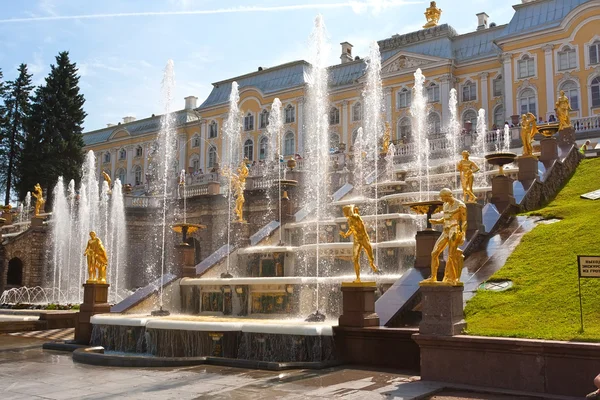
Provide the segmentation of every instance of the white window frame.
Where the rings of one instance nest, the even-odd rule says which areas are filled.
[[[291,104],[289,104],[285,107],[284,112],[284,120],[286,124],[290,124],[295,122],[295,107]]]
[[[566,45],[556,52],[556,68],[557,72],[562,72],[572,70],[578,68],[578,57],[576,46]],[[561,67],[561,59],[566,56],[567,58],[567,67]]]
[[[436,112],[435,111],[431,111],[427,116],[426,122],[427,124],[427,130],[429,134],[428,136],[432,136],[441,133],[441,119],[440,115]],[[433,127],[432,129],[430,120],[434,117],[437,118],[437,119]]]
[[[528,53],[524,53],[520,58],[518,58],[515,64],[515,76],[519,79],[533,79],[537,78],[537,55]],[[526,75],[521,75],[520,70],[521,70],[521,66],[524,61],[526,63],[531,62],[532,67],[531,75],[529,75],[529,64],[526,68]]]
[[[143,156],[143,147],[141,146],[137,146],[136,148],[135,157],[138,158]]]
[[[121,160],[126,160],[127,156],[127,150],[125,148],[121,148],[120,150],[119,148],[118,158],[121,162]]]
[[[476,110],[472,108],[467,108],[463,113],[461,117],[461,128],[465,129],[466,119],[468,114],[470,114],[474,115],[474,118],[470,118],[469,122],[473,123],[472,124],[472,131],[475,131],[476,129],[477,124],[478,114]]]
[[[108,150],[107,152],[104,152],[103,157],[103,164],[110,163],[111,161],[111,154]]]
[[[284,156],[291,156],[295,155],[295,136],[293,132],[291,131],[287,131],[284,135]]]
[[[218,123],[214,120],[210,122],[208,126],[209,128],[209,133],[208,135],[209,139],[216,138],[218,137]],[[213,131],[214,130],[214,134]]]
[[[244,117],[244,131],[248,132],[250,131],[254,131],[254,115],[252,112],[248,112]]]
[[[595,40],[587,46],[587,50],[586,52],[588,56],[588,62],[590,66],[595,66],[600,65],[600,40]],[[591,57],[591,49],[595,47],[596,55],[596,62],[594,63]]]
[[[477,85],[475,81],[468,79],[467,79],[461,87],[461,101],[464,102],[476,101],[477,99]],[[468,96],[465,96],[465,90],[468,90]]]
[[[408,108],[410,108],[412,103],[412,90],[408,88],[402,88],[397,94],[397,109]]]
[[[581,101],[580,88],[577,82],[573,79],[569,79],[559,84],[557,96],[559,95],[561,90],[565,91],[565,95],[569,98],[569,102],[571,107],[573,111],[579,111],[581,108]],[[571,84],[575,87],[565,90],[565,85]],[[577,97],[577,102],[572,102],[573,94]]]
[[[267,109],[263,109],[259,115],[259,129],[266,129],[269,123],[269,112]]]
[[[440,87],[441,86],[434,82],[430,84],[429,84],[426,89],[427,101],[429,103],[436,103],[440,102]]]
[[[363,109],[362,104],[360,101],[356,101],[352,106],[352,122],[358,122],[362,120],[363,118]]]
[[[243,147],[243,159],[247,158],[250,162],[254,160],[254,142],[251,138],[247,138],[244,142]]]
[[[213,168],[217,162],[217,150],[216,146],[212,145],[210,145],[208,150],[207,163],[207,168]]]
[[[405,116],[403,117],[402,117],[398,120],[397,125],[396,140],[400,140],[404,137],[406,142],[410,142],[412,137],[412,122],[410,117],[409,116]],[[405,126],[408,130],[408,132],[403,132]],[[407,133],[404,136],[403,133]]]
[[[268,152],[269,154],[269,142],[268,137],[264,136],[260,138],[259,143],[259,151],[258,156],[259,160],[265,160],[269,157]]]
[[[588,87],[589,93],[588,91],[589,99],[589,106],[590,110],[600,108],[600,75],[592,75],[594,76],[590,76]],[[593,89],[595,85],[598,89],[597,88],[598,94],[598,100],[596,105],[593,104]],[[598,83],[594,84],[593,82],[597,79]]]
[[[127,172],[125,168],[119,168],[117,171],[116,176],[120,181],[122,185],[125,185],[126,183],[127,176]],[[120,178],[123,177],[123,179]]]
[[[506,123],[505,117],[505,113],[504,108],[502,104],[498,104],[493,110],[492,121],[492,125],[496,125],[497,129],[504,129],[505,121]],[[496,120],[497,114],[501,117],[499,121]]]
[[[502,74],[498,74],[492,81],[492,97],[502,97],[504,93],[504,81],[503,76]],[[500,88],[499,95],[496,91],[496,84],[500,85]]]
[[[530,87],[522,89],[519,93],[517,97],[517,105],[518,115],[527,114],[525,113],[530,112],[537,116],[537,113],[539,106],[538,98],[536,90]],[[529,90],[533,92],[533,96],[527,96],[528,102],[527,107],[527,111],[523,113],[522,105],[522,101],[524,93]],[[531,102],[529,101],[532,97],[535,101],[533,110],[530,109]]]
[[[137,165],[133,167],[134,177],[134,186],[139,186],[144,184],[143,180],[142,171],[142,167],[139,165]]]
[[[329,115],[329,125],[338,125],[340,122],[340,112],[339,108],[335,106],[331,106],[330,108]]]
[[[196,148],[200,147],[201,142],[200,135],[196,134],[194,134],[194,136],[192,138],[192,148]]]

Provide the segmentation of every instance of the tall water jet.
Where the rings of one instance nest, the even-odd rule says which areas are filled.
[[[362,127],[358,127],[353,146],[353,156],[354,168],[353,172],[354,180],[354,192],[360,197],[365,196],[365,171],[367,170],[366,165],[366,156],[367,154],[365,150],[366,145],[364,135],[364,131]]]
[[[386,171],[386,180],[391,182],[396,180],[394,175],[394,160],[396,149],[395,145],[391,142],[388,148],[388,151],[385,157]]]
[[[480,167],[482,173],[476,175],[476,186],[486,186],[485,163],[486,146],[485,139],[487,131],[485,109],[479,109],[476,127],[476,137],[474,141],[471,154]]]
[[[505,124],[504,127],[502,141],[502,151],[506,153],[511,151],[510,150],[511,140],[511,135],[510,128],[508,124]]]
[[[454,184],[457,189],[459,186],[459,179],[457,179],[458,172],[457,167],[458,162],[456,161],[459,156],[459,142],[461,133],[459,119],[458,120],[457,101],[457,94],[456,89],[452,88],[449,95],[449,108],[450,116],[449,125],[447,131],[447,138],[449,145],[448,157],[454,163]]]
[[[318,15],[315,19],[314,28],[310,37],[310,57],[309,61],[311,65],[308,76],[306,124],[306,160],[305,165],[309,166],[312,179],[308,180],[308,184],[305,189],[305,201],[316,205],[316,254],[315,275],[319,277],[320,259],[320,222],[326,215],[326,207],[329,187],[328,170],[329,153],[328,132],[329,125],[328,116],[328,76],[327,65],[329,48],[326,39],[326,31],[322,15]],[[319,311],[319,285],[317,282],[316,291],[316,312],[309,317],[310,320],[317,320],[325,318]]]
[[[267,172],[267,179],[271,181],[274,179],[278,179],[278,208],[279,212],[278,219],[280,224],[279,231],[279,243],[283,245],[283,235],[282,206],[282,185],[281,187],[282,174],[281,161],[283,157],[282,148],[282,128],[283,124],[282,113],[282,105],[279,98],[275,98],[271,106],[266,133],[268,144],[268,149],[264,166]]]
[[[26,194],[24,202],[25,218],[25,220],[29,220],[30,216],[31,206],[31,193],[29,190]]]
[[[413,99],[411,105],[410,111],[412,118],[412,125],[414,134],[415,150],[416,155],[415,160],[415,168],[417,171],[417,175],[419,191],[419,201],[423,200],[423,194],[424,187],[429,181],[429,170],[427,166],[429,163],[429,149],[426,132],[427,99],[425,93],[424,84],[425,78],[419,67],[414,74],[415,81],[413,91]],[[429,191],[427,191],[427,199],[429,199]]]
[[[121,291],[125,286],[125,274],[122,272],[127,270],[127,260],[125,256],[127,249],[127,236],[125,220],[125,210],[122,192],[122,185],[119,179],[116,179],[113,186],[112,190],[109,219],[109,236],[110,244],[108,252],[110,262],[109,277],[112,288],[111,289],[112,295],[114,299],[118,299]]]
[[[64,292],[67,285],[62,280],[68,281],[66,256],[71,251],[67,247],[67,236],[63,233],[69,231],[70,227],[70,215],[68,202],[65,193],[65,189],[62,177],[59,177],[56,185],[53,191],[54,200],[53,209],[52,232],[53,246],[53,263],[55,267],[53,271],[52,282],[52,286],[55,290],[53,294],[53,302],[60,303],[65,300]]]

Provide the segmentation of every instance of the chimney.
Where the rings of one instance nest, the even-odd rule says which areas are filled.
[[[128,123],[132,122],[136,120],[136,118],[132,116],[125,116],[127,117],[123,117],[123,123]]]
[[[476,14],[476,15],[478,19],[478,23],[477,30],[481,30],[489,28],[488,27],[488,20],[489,16],[484,12],[483,12]]]
[[[353,61],[352,53],[352,49],[353,47],[350,43],[346,42],[341,42],[343,43],[340,43],[342,47],[342,53],[340,57],[341,61],[342,64]]]
[[[185,97],[185,110],[192,110],[196,108],[197,108],[197,100],[198,98],[194,96],[187,96],[189,97]]]
[[[116,124],[109,123],[108,122],[107,127],[114,127],[115,125]]]

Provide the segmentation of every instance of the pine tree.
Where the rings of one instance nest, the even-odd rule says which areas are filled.
[[[11,197],[11,189],[16,183],[18,175],[17,167],[20,163],[20,158],[23,149],[25,136],[25,123],[29,115],[30,109],[31,98],[30,94],[33,89],[31,82],[32,75],[27,73],[27,64],[21,64],[18,69],[19,74],[16,80],[8,82],[4,98],[4,106],[6,110],[6,115],[5,122],[1,128],[1,139],[0,146],[2,150],[2,156],[7,161],[2,175],[2,182],[5,189],[5,204],[9,204]]]
[[[0,132],[2,131],[6,123],[6,108],[4,102],[0,102]],[[3,99],[6,91],[6,85],[3,79],[3,74],[0,68],[0,99]],[[0,165],[5,164],[7,160],[5,152],[1,145],[0,141]],[[5,171],[0,170],[0,180],[2,180]]]
[[[84,159],[83,149],[82,127],[86,114],[82,108],[85,100],[78,86],[79,79],[76,64],[70,62],[68,52],[60,52],[56,59],[56,65],[51,65],[51,70],[43,85],[36,90],[31,109],[31,115],[27,123],[27,135],[20,167],[19,192],[21,198],[38,182],[50,198],[50,191],[56,182],[59,176],[63,176],[66,183],[72,179],[79,180],[80,176],[80,169]]]

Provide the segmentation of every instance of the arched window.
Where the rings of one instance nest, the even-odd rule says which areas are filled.
[[[200,147],[200,142],[201,140],[199,135],[197,134],[195,134],[192,139],[192,148],[195,148]]]
[[[246,158],[250,161],[254,160],[253,159],[253,142],[251,139],[247,139],[244,143],[243,150],[244,158]]]
[[[505,120],[504,119],[504,110],[502,105],[498,105],[494,110],[494,117],[493,122],[496,126],[499,129],[503,129]]]
[[[362,119],[362,105],[360,102],[356,102],[352,107],[352,121],[356,122],[357,121],[361,121]]]
[[[468,79],[462,87],[462,101],[465,102],[470,101],[474,101],[476,100],[477,92],[476,83],[469,80]]]
[[[259,145],[259,160],[265,160],[268,156],[268,138],[263,136],[260,140]]]
[[[23,276],[23,265],[22,260],[16,257],[10,260],[8,264],[7,277],[7,285],[12,286],[22,286],[23,284],[22,280]]]
[[[588,49],[589,55],[589,60],[591,65],[593,65],[600,64],[600,41],[595,41],[594,43],[590,45]]]
[[[519,98],[519,108],[520,114],[526,114],[530,112],[536,115],[536,97],[535,93],[531,88],[527,88],[520,93]]]
[[[127,155],[127,153],[125,149],[123,148],[122,147],[119,151],[119,160],[125,160]]]
[[[340,113],[338,108],[333,106],[330,108],[329,117],[329,124],[331,125],[335,125],[339,124],[340,120]]]
[[[534,59],[528,55],[524,55],[518,62],[518,78],[525,78],[530,77],[535,75],[535,66]]]
[[[398,93],[398,108],[406,108],[411,106],[412,95],[411,91],[406,88],[404,88],[399,92]]]
[[[564,91],[569,100],[570,105],[573,110],[579,110],[578,88],[576,83],[572,81],[566,81],[560,86],[560,90]]]
[[[428,102],[439,102],[440,100],[440,88],[437,84],[433,83],[431,83],[427,89],[427,96]]]
[[[215,165],[217,161],[217,151],[215,146],[211,146],[209,149],[208,156],[208,168],[213,168]]]
[[[109,163],[111,160],[111,156],[110,152],[105,152],[103,156],[103,162],[105,163]]]
[[[397,135],[397,139],[405,142],[409,142],[411,139],[411,121],[409,117],[404,117],[399,121],[398,126]]]
[[[576,62],[576,50],[568,46],[564,46],[562,50],[558,52],[558,69],[561,71],[575,68],[577,63]]]
[[[330,149],[334,149],[339,148],[340,138],[338,134],[336,133],[332,133],[329,137],[329,143]]]
[[[142,170],[141,166],[137,165],[133,167],[134,177],[134,182],[135,186],[138,186],[143,184],[142,175]]]
[[[143,149],[142,146],[137,146],[136,150],[135,157],[142,157],[143,153]]]
[[[285,123],[293,123],[295,120],[295,107],[290,104],[285,108]]]
[[[463,128],[467,129],[466,128],[466,124],[470,122],[471,123],[472,123],[471,129],[475,129],[477,125],[477,114],[475,110],[469,109],[463,115]]]
[[[196,154],[192,156],[190,160],[190,166],[192,170],[193,173],[195,173],[199,172],[200,168],[200,160],[198,155]]]
[[[498,97],[503,95],[503,87],[504,85],[502,75],[498,75],[493,81],[493,95],[494,97]]]
[[[217,138],[218,134],[218,126],[216,122],[217,121],[212,121],[209,125],[209,138]]]
[[[249,113],[244,117],[244,130],[246,131],[250,131],[254,130],[254,117],[252,113],[251,112],[247,112]]]
[[[285,134],[284,139],[284,154],[285,156],[294,155],[295,153],[295,141],[293,132],[289,131]]]
[[[434,112],[433,112],[428,115],[427,121],[429,134],[428,135],[433,136],[440,133],[441,131],[441,123],[440,118],[438,114]]]
[[[592,107],[600,107],[600,77],[597,77],[592,80],[591,85],[591,89]]]
[[[126,184],[126,170],[123,168],[121,168],[117,170],[117,177],[121,183],[122,185]]]
[[[265,109],[260,113],[259,120],[259,125],[260,129],[263,129],[267,127],[268,126],[269,112]]]

